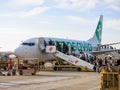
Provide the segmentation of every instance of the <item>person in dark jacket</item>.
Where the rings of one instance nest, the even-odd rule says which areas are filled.
[[[62,50],[60,43],[57,41],[56,44],[56,49],[61,52]]]
[[[120,64],[120,59],[117,59],[117,66],[119,66]]]
[[[64,41],[63,43],[63,53],[67,54],[69,49],[68,48],[68,47],[65,43]]]

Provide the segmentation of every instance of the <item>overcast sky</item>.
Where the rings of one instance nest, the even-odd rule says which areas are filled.
[[[120,0],[0,0],[0,48],[1,46],[0,51],[6,50],[7,51],[12,51],[18,46],[21,41],[32,37],[52,37],[65,38],[81,40],[88,40],[94,33],[100,15],[103,15],[103,27],[102,40],[102,44],[117,42],[120,42]]]

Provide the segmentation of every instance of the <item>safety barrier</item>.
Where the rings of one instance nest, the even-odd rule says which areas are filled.
[[[101,72],[101,83],[100,81],[101,86],[100,90],[120,90],[120,72]]]

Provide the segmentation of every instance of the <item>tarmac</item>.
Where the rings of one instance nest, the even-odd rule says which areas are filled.
[[[35,75],[28,75],[24,76],[26,75],[20,76],[19,75],[13,76],[0,76],[0,90],[100,90],[100,74],[96,72],[86,72],[70,71],[41,71],[39,72]]]

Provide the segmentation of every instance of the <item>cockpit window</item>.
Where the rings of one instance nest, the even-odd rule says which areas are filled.
[[[34,43],[29,43],[23,42],[22,45],[34,46],[36,44]]]

